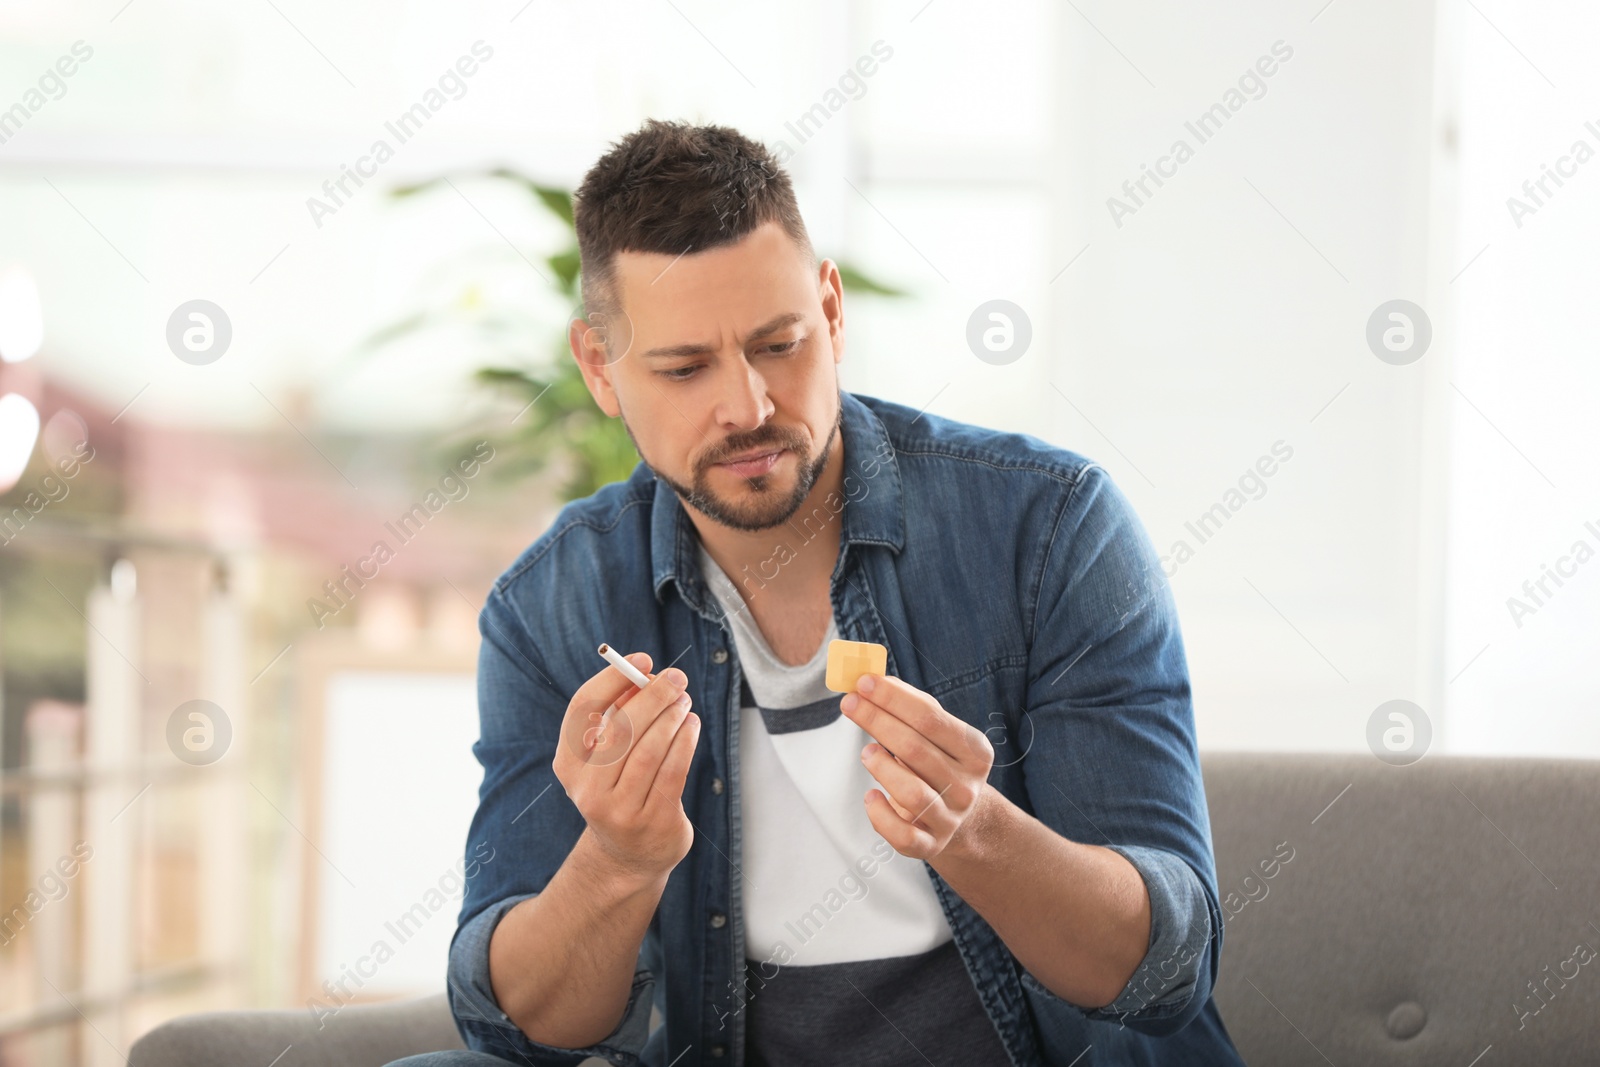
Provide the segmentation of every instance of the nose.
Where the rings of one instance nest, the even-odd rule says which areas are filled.
[[[764,377],[743,357],[733,365],[717,414],[719,424],[727,432],[749,431],[758,428],[776,411],[768,397]]]

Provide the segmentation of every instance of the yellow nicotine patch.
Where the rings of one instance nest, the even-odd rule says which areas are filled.
[[[844,693],[855,691],[858,679],[865,674],[885,675],[887,667],[887,649],[878,643],[832,640],[829,645],[825,683],[828,690]]]

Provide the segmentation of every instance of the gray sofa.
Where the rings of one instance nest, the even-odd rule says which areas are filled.
[[[1600,910],[1600,761],[1430,757],[1410,767],[1392,767],[1366,755],[1209,753],[1202,757],[1225,920],[1222,966],[1214,996],[1245,1061],[1261,1067],[1427,1065],[1482,1067],[1588,1065],[1600,1063]],[[198,1014],[170,1021],[140,1038],[129,1054],[129,1067],[190,1067],[207,1063],[269,1064],[292,1043],[294,1067],[381,1065],[410,1053],[461,1047],[441,994],[408,1002],[347,1009],[319,1033],[306,1010]]]

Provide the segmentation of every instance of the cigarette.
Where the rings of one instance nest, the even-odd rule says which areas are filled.
[[[598,649],[599,654],[619,670],[632,683],[642,689],[648,686],[649,680],[620,654],[607,644],[601,644]]]
[[[649,680],[610,645],[602,643],[598,648],[598,653],[636,686],[642,689],[649,685]],[[613,705],[606,708],[602,715],[600,726],[595,733],[597,742],[603,739]]]

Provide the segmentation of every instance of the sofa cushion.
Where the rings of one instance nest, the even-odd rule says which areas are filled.
[[[134,1043],[128,1058],[129,1067],[212,1067],[217,1064],[252,1064],[264,1067],[275,1063],[295,1067],[379,1067],[411,1054],[464,1048],[442,992],[432,996],[378,1004],[345,1006],[322,1026],[308,1009],[198,1013],[176,1018],[153,1029]]]
[[[1369,755],[1207,753],[1202,756],[1224,919],[1221,969],[1214,994],[1222,1017],[1246,1062],[1288,1067],[1300,1064],[1422,1065],[1593,1064],[1600,1056],[1600,958],[1600,761],[1432,756],[1406,767],[1390,766]]]

